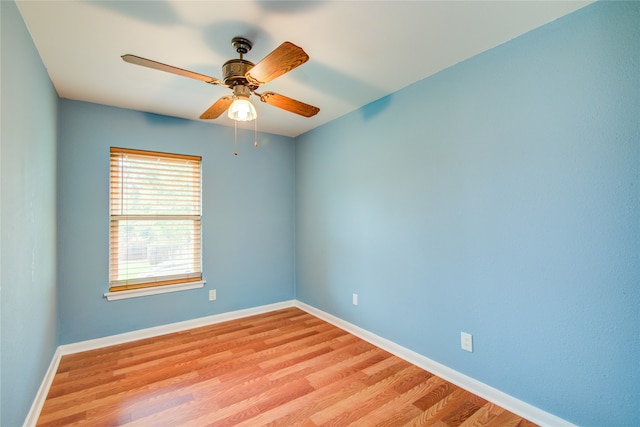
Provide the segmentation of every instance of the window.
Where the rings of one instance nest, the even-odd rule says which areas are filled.
[[[201,157],[115,148],[111,148],[110,163],[110,251],[109,278],[110,292],[115,292],[172,285],[188,282],[202,281],[201,254]]]

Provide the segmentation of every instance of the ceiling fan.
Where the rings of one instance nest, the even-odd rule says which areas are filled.
[[[233,90],[233,96],[224,96],[219,99],[201,115],[199,119],[217,119],[224,111],[229,110],[229,117],[238,121],[246,121],[253,120],[256,116],[255,109],[249,100],[251,95],[257,96],[262,102],[305,117],[311,117],[319,113],[319,108],[273,92],[255,92],[259,87],[292,70],[308,61],[309,57],[303,49],[289,42],[284,42],[264,58],[256,64],[243,59],[243,55],[249,52],[253,45],[251,41],[242,37],[233,37],[232,44],[240,58],[228,60],[222,67],[223,80],[179,68],[130,54],[122,55],[122,59],[126,62],[199,80],[214,85],[225,86]]]

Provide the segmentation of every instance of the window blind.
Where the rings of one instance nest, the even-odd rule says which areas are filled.
[[[110,155],[110,258],[109,271],[110,291],[116,291],[202,280],[201,255],[201,157],[116,148],[112,147]]]

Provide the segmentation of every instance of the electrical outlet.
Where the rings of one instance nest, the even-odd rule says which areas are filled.
[[[352,301],[353,305],[357,306],[358,304],[358,295],[355,293],[353,293],[352,297]]]
[[[473,342],[472,335],[468,333],[462,332],[461,333],[461,348],[469,352],[473,352]]]
[[[209,290],[209,301],[215,301],[217,298],[217,293],[215,289],[211,289],[213,290]]]

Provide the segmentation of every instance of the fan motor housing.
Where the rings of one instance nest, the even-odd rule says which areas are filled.
[[[245,75],[255,64],[251,62],[243,59],[231,59],[224,63],[222,67],[222,74],[224,79],[224,83],[231,86],[235,84],[242,83],[246,83]]]

